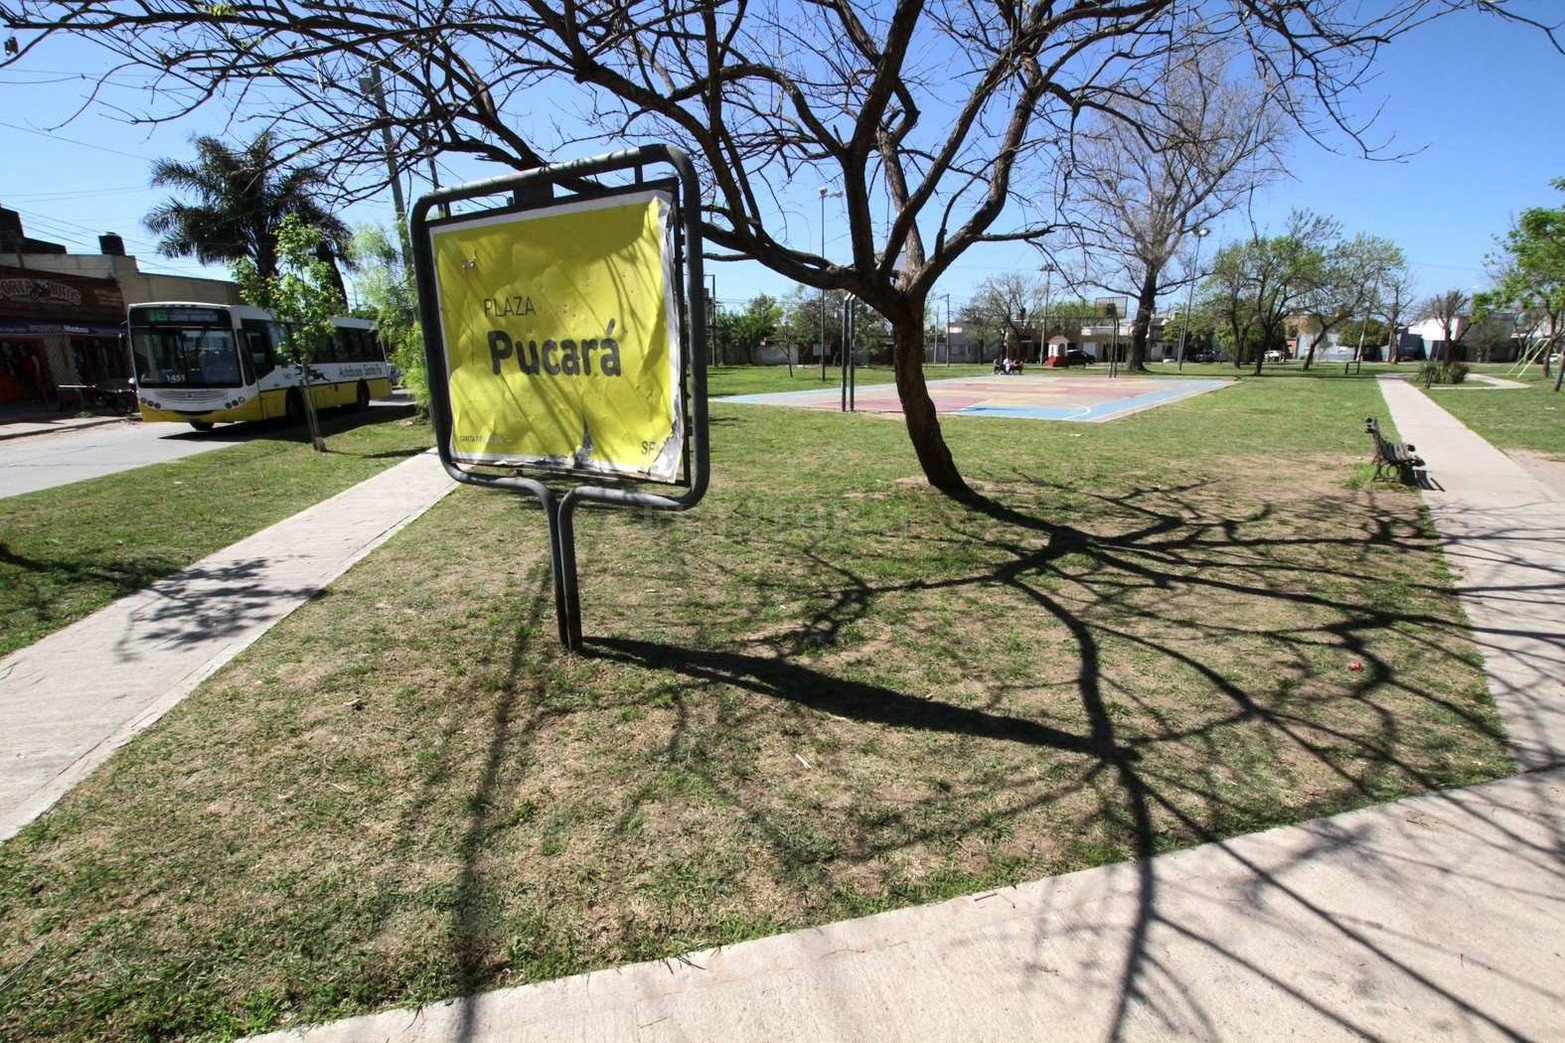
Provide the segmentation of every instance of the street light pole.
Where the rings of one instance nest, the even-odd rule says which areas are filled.
[[[717,343],[717,314],[716,277],[715,273],[708,273],[709,288],[707,290],[707,306],[708,344],[715,347]],[[725,361],[719,356],[719,365]]]
[[[951,333],[950,310],[950,294],[943,294],[939,296],[943,299],[945,306],[945,313],[944,334],[946,354],[945,365],[949,367],[951,360]]]
[[[823,382],[827,379],[826,366],[826,291],[823,286],[820,291],[820,340],[819,349],[821,365],[821,378]],[[820,207],[821,257],[824,264],[826,249],[826,232],[824,215],[826,198],[830,197],[837,198],[843,195],[842,190],[830,191],[824,186],[819,186]]]
[[[1040,332],[1040,345],[1039,366],[1044,365],[1049,345],[1047,330],[1049,325],[1050,303],[1052,284],[1052,270],[1046,266],[1042,269],[1046,275],[1046,286],[1042,328]]]
[[[1193,297],[1199,266],[1199,256],[1202,240],[1210,233],[1210,229],[1206,227],[1200,227],[1192,230],[1196,238],[1196,243],[1191,281],[1187,298],[1187,306],[1186,319],[1182,333],[1178,357],[1178,371],[1182,372],[1193,307]]]

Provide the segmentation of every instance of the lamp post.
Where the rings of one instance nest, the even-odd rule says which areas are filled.
[[[823,382],[827,379],[826,366],[826,291],[823,286],[820,291],[820,343],[819,347],[821,366],[821,378]],[[844,194],[842,190],[831,191],[824,186],[819,186],[820,207],[821,257],[825,263],[826,243],[826,231],[824,218],[825,202],[828,197],[839,198]]]
[[[715,348],[717,343],[717,334],[718,330],[717,321],[716,278],[715,273],[708,273],[707,277],[709,284],[707,291],[707,303],[708,343]],[[723,361],[720,356],[720,365]]]
[[[1193,308],[1193,297],[1198,270],[1200,249],[1202,241],[1210,232],[1210,227],[1199,227],[1192,230],[1196,238],[1196,242],[1192,275],[1187,301],[1186,321],[1182,332],[1178,358],[1178,371],[1182,372],[1184,358]]]
[[[952,365],[952,294],[941,293],[941,301],[945,301],[945,365]],[[941,346],[937,345],[933,347],[938,351]],[[939,357],[936,357],[936,362],[939,362]]]
[[[1049,340],[1047,332],[1049,324],[1050,300],[1052,285],[1052,269],[1046,266],[1041,269],[1046,275],[1046,285],[1042,328],[1040,332],[1039,365],[1044,366],[1049,345]]]

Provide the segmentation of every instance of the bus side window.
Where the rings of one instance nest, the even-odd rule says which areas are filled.
[[[347,347],[345,343],[344,332],[340,327],[335,327],[329,343],[323,344],[317,351],[315,358],[317,362],[340,362],[347,359]]]
[[[255,320],[244,320],[242,324],[242,342],[245,348],[253,374],[253,379],[258,380],[273,370],[277,363],[277,355],[273,350],[267,332],[266,323]]]

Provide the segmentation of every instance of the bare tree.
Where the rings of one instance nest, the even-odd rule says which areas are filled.
[[[1064,211],[1072,252],[1079,249],[1083,262],[1080,282],[1127,296],[1136,302],[1127,368],[1144,371],[1151,324],[1159,295],[1197,275],[1188,269],[1171,281],[1170,269],[1188,235],[1238,206],[1255,187],[1277,176],[1282,169],[1278,151],[1288,124],[1265,79],[1255,74],[1234,76],[1234,47],[1196,34],[1145,96],[1127,104],[1121,113],[1097,115],[1077,138]]]
[[[1471,325],[1467,320],[1472,302],[1470,297],[1461,289],[1449,289],[1424,300],[1418,311],[1419,318],[1435,321],[1442,331],[1445,359],[1451,360]]]
[[[1417,281],[1409,269],[1403,268],[1390,273],[1380,287],[1372,314],[1383,318],[1387,329],[1388,346],[1388,361],[1397,364],[1400,354],[1400,326],[1403,325],[1415,299]]]
[[[973,296],[962,308],[961,315],[964,325],[974,330],[986,340],[990,333],[994,334],[997,348],[1004,348],[1007,353],[1015,351],[1021,339],[1041,321],[1045,297],[1043,281],[1021,273],[1009,272],[986,277],[978,286]]]
[[[385,184],[379,136],[390,133],[402,168],[454,152],[520,169],[533,168],[561,147],[666,140],[693,154],[712,193],[700,217],[716,257],[754,259],[799,284],[854,293],[891,324],[896,385],[918,462],[931,484],[954,496],[971,497],[942,436],[922,369],[923,309],[938,280],[964,253],[983,243],[1039,239],[1055,222],[1046,191],[1084,113],[1137,125],[1170,59],[1205,41],[1229,40],[1259,67],[1277,107],[1313,135],[1340,132],[1357,144],[1364,127],[1347,111],[1376,54],[1392,37],[1450,11],[1481,8],[1518,21],[1493,0],[1385,0],[1370,12],[1357,0],[1234,0],[1212,5],[1207,22],[1184,25],[1178,0],[1068,0],[1024,6],[981,0],[907,0],[873,6],[848,0],[719,5],[657,0],[474,0],[458,5],[382,0],[271,0],[264,4],[191,3],[187,0],[0,0],[16,46],[0,67],[33,60],[57,34],[96,40],[119,57],[99,90],[129,82],[133,119],[172,119],[214,101],[257,115],[281,145],[328,167],[359,195]],[[832,260],[811,252],[789,226],[791,184],[841,188],[849,259]],[[384,101],[358,85],[367,68],[378,70],[386,84]],[[564,112],[570,125],[551,126],[549,113]],[[531,92],[542,83],[549,87],[544,107]]]

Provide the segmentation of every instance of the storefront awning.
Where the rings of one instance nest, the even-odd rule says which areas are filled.
[[[117,337],[124,333],[124,327],[120,326],[64,324],[60,323],[26,322],[0,319],[0,336],[36,336],[59,335],[94,337]]]

